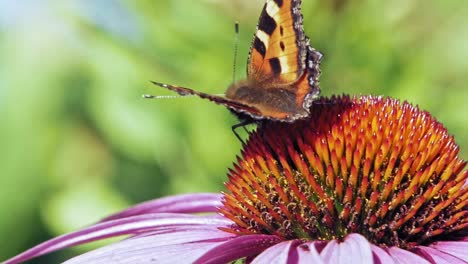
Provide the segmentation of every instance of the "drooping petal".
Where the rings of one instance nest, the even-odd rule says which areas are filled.
[[[234,238],[212,249],[196,260],[194,263],[203,264],[225,263],[239,259],[245,257],[258,255],[264,250],[280,242],[280,238],[272,235],[258,235],[245,235]]]
[[[374,262],[372,263],[377,264],[394,264],[395,262],[391,256],[383,249],[375,245],[371,244],[371,249],[373,254]]]
[[[201,230],[173,231],[157,235],[145,236],[127,239],[86,253],[76,257],[66,262],[68,264],[83,264],[92,263],[96,264],[119,263],[136,263],[140,264],[151,263],[165,264],[176,263],[191,263],[211,249],[230,239],[233,235],[219,230],[215,227],[209,228],[205,227]]]
[[[354,263],[372,263],[373,257],[371,249],[370,244],[362,235],[356,234],[350,234],[345,238],[343,242],[339,242],[335,240],[329,242],[325,248],[320,253],[325,263],[350,263],[350,259],[352,259]]]
[[[466,264],[467,262],[461,259],[449,254],[440,251],[431,247],[419,246],[414,252],[433,262],[433,263],[442,264]]]
[[[225,226],[232,224],[229,220],[210,217],[204,217],[181,214],[158,213],[160,214],[150,214],[130,217],[99,223],[76,232],[74,232],[57,237],[42,243],[6,261],[5,264],[12,263],[17,263],[61,249],[103,239],[125,235],[137,234],[143,231],[156,231],[159,229],[166,229],[169,227],[194,227],[199,226],[203,227],[210,226]]]
[[[437,242],[431,245],[431,247],[436,249],[440,251],[456,257],[463,260],[463,261],[468,262],[468,241],[464,240],[466,241],[445,241]]]
[[[138,204],[118,213],[105,218],[101,221],[107,221],[130,216],[154,213],[195,213],[216,212],[218,207],[221,206],[221,195],[216,193],[196,193],[194,194],[189,194],[170,196],[152,200]]]
[[[298,263],[311,263],[320,264],[324,263],[318,252],[315,247],[317,243],[313,242],[307,242],[309,243],[304,243],[295,248],[296,249],[298,257]]]
[[[259,264],[272,263],[279,264],[298,263],[298,256],[296,250],[295,251],[296,246],[300,244],[300,241],[296,240],[292,240],[288,241],[282,242],[268,248],[264,251],[251,262],[253,264]]]
[[[397,247],[392,247],[387,249],[387,251],[397,264],[414,264],[416,263],[421,264],[430,264],[430,262],[422,257],[407,250],[402,249]]]

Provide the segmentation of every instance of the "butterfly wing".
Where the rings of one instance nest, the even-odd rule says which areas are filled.
[[[257,119],[267,119],[291,122],[309,115],[309,107],[319,92],[318,80],[320,73],[319,65],[322,55],[310,46],[309,40],[305,35],[303,29],[303,21],[300,6],[301,0],[267,0],[261,14],[251,47],[247,70],[247,81],[233,84],[226,92],[226,97],[258,109],[262,115],[249,115]]]
[[[183,87],[166,84],[161,83],[152,81],[152,83],[156,85],[178,93],[179,95],[183,96],[194,95],[199,97],[205,99],[209,100],[217,104],[223,105],[233,110],[238,113],[246,113],[254,115],[262,115],[257,108],[250,106],[244,104],[224,97],[213,95],[208,94]]]
[[[298,106],[302,106],[303,109],[309,109],[314,99],[318,96],[320,92],[319,81],[320,74],[321,72],[319,67],[323,54],[308,45],[307,48],[305,71],[301,77],[293,85],[288,87],[295,94],[296,104]],[[309,42],[308,38],[306,38],[306,42]]]
[[[303,30],[301,8],[300,10],[301,0],[267,0],[261,14],[250,51],[247,70],[248,79],[259,85],[268,86],[274,86],[289,85],[300,79],[303,75],[306,65],[307,48],[308,44]]]

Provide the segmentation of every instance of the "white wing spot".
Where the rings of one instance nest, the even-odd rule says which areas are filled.
[[[271,0],[266,3],[266,10],[267,14],[271,17],[274,17],[279,11],[280,10],[278,6],[275,2]]]
[[[256,37],[258,37],[258,38],[265,46],[266,47],[270,46],[269,45],[269,40],[270,38],[268,34],[261,30],[258,30],[256,33]]]
[[[289,73],[291,69],[290,68],[288,62],[288,57],[286,56],[281,56],[283,57],[278,57],[279,61],[280,61],[281,69],[281,73]]]

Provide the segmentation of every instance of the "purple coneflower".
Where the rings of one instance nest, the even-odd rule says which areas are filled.
[[[293,123],[265,123],[250,137],[233,169],[229,173],[226,185],[228,192],[224,194],[193,194],[169,197],[144,203],[121,212],[85,229],[49,240],[5,262],[16,263],[63,248],[111,237],[127,235],[126,239],[73,258],[68,263],[224,263],[241,259],[248,263],[418,263],[468,263],[467,219],[468,171],[464,170],[466,162],[457,156],[459,148],[444,127],[426,112],[393,99],[374,97],[349,98],[344,96],[318,100],[312,107],[311,118]]]

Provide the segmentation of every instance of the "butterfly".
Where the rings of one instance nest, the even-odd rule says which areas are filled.
[[[224,96],[217,96],[193,90],[188,88],[155,82],[152,84],[177,92],[180,96],[194,95],[228,107],[242,122],[232,127],[235,134],[240,139],[235,130],[238,127],[264,120],[291,122],[305,118],[310,114],[309,109],[313,101],[318,95],[320,91],[318,79],[320,74],[319,64],[323,56],[320,52],[310,46],[309,39],[305,34],[303,28],[303,19],[301,11],[301,0],[267,0],[261,13],[251,46],[247,64],[247,79],[236,82],[229,86]]]

